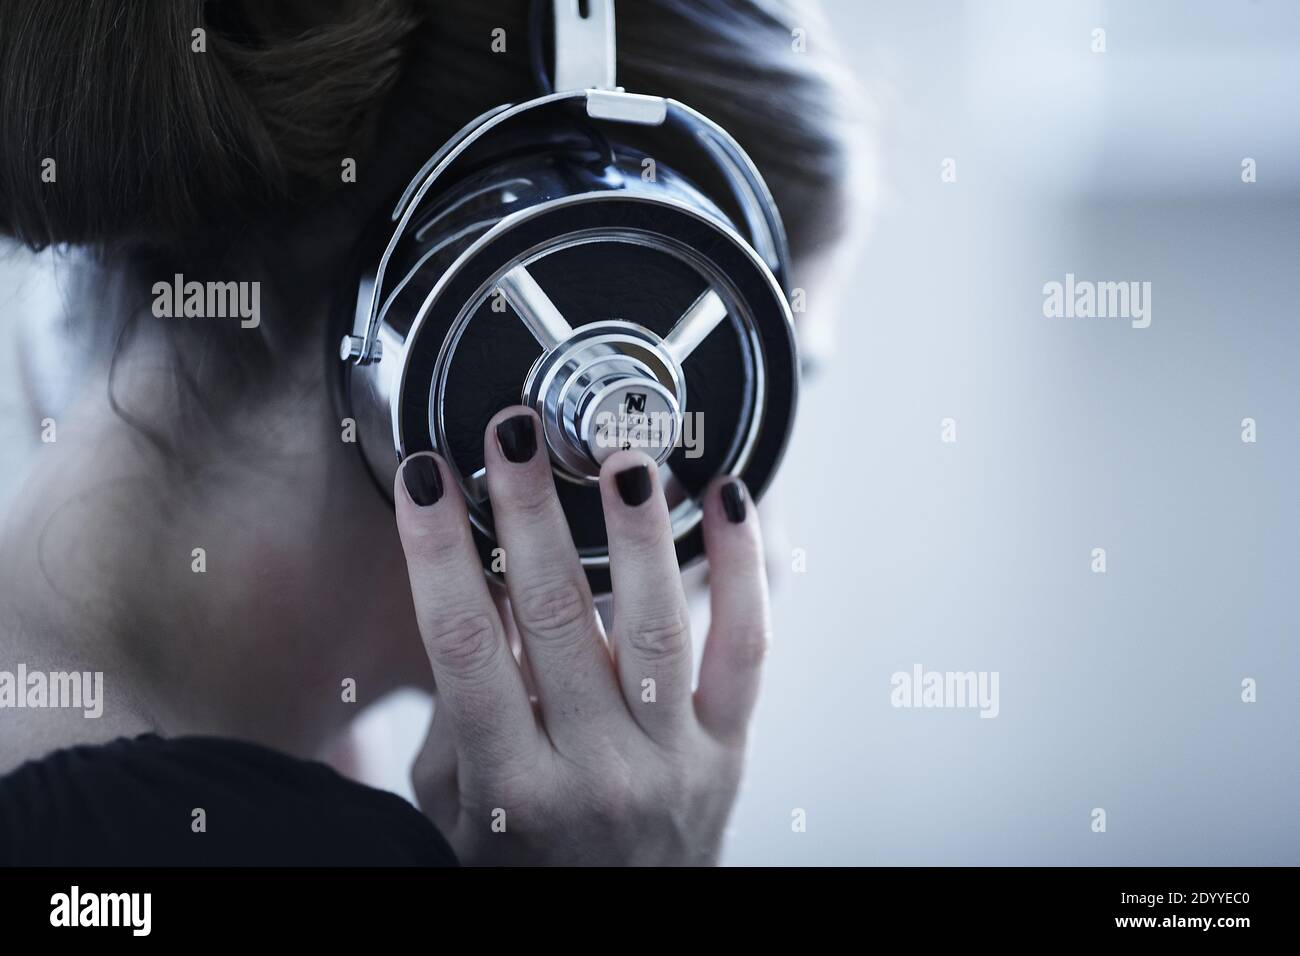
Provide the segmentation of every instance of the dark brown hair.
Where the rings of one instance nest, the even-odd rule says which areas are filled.
[[[340,162],[350,156],[360,163],[359,183],[378,187],[348,205],[357,213],[399,187],[441,141],[484,108],[530,95],[526,1],[430,0],[209,0],[5,0],[0,10],[0,228],[33,247],[153,239],[163,244],[238,228],[318,204],[341,185]],[[809,25],[798,4],[735,0],[627,0],[619,6],[620,81],[632,90],[675,96],[712,116],[732,131],[753,154],[785,211],[796,250],[815,232],[835,227],[842,204],[842,107],[828,59],[814,34],[808,53],[794,52],[791,30]],[[506,55],[489,52],[495,28],[505,30]],[[54,159],[56,183],[42,182],[44,160]],[[378,132],[384,148],[380,164],[372,163]],[[195,52],[199,29],[206,52]]]
[[[0,219],[5,229],[35,248],[54,243],[93,243],[126,237],[154,237],[165,241],[209,225],[215,217],[226,222],[326,180],[324,160],[364,144],[373,126],[369,115],[399,75],[402,47],[415,22],[390,1],[362,7],[344,25],[277,36],[268,30],[256,43],[245,26],[234,26],[238,4],[205,4],[197,0],[99,0],[82,3],[15,0],[0,5],[0,133],[8,145],[0,162]],[[43,162],[54,160],[55,183],[42,182]]]

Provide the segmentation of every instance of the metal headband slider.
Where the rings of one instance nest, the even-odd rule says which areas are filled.
[[[555,54],[554,89],[558,91],[585,89],[600,89],[611,90],[616,88],[616,56],[614,0],[553,0]]]

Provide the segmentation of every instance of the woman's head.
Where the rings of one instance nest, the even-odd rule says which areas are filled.
[[[280,501],[262,540],[274,552],[306,540],[341,579],[402,585],[394,537],[355,448],[345,443],[330,401],[335,304],[359,241],[429,156],[462,125],[493,106],[534,96],[527,0],[306,0],[269,4],[248,0],[95,0],[89,3],[4,0],[0,19],[0,230],[33,247],[77,245],[85,292],[71,317],[85,341],[103,342],[104,385],[115,416],[129,425],[163,479],[186,478],[173,508],[232,508],[229,486],[243,480],[265,491],[277,482],[292,482],[299,509]],[[752,155],[785,216],[796,272],[834,242],[843,224],[857,157],[854,118],[829,36],[809,4],[791,0],[637,0],[618,5],[618,82],[633,91],[679,98],[725,126]],[[150,307],[153,287],[179,273],[187,280],[260,283],[260,322],[251,329],[236,321],[159,318]],[[314,507],[329,508],[356,501],[347,534],[303,536]],[[310,586],[284,581],[281,590],[306,593]]]
[[[272,234],[278,238],[328,224],[342,235],[385,206],[435,148],[472,117],[497,104],[526,98],[535,92],[529,57],[528,0],[313,0],[267,4],[246,0],[177,0],[165,3],[100,0],[88,4],[11,0],[0,7],[0,133],[8,146],[0,160],[0,227],[30,245],[73,244],[153,245],[211,255]],[[734,133],[755,158],[782,206],[797,257],[837,234],[842,224],[853,104],[846,102],[832,45],[811,4],[793,0],[643,0],[618,7],[618,78],[630,90],[672,96],[700,109]],[[347,159],[357,162],[355,182],[342,175]],[[53,181],[42,181],[45,160],[54,160]],[[812,32],[806,51],[799,31]]]

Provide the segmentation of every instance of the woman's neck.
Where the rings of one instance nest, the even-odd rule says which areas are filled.
[[[102,673],[103,707],[100,718],[50,707],[14,709],[4,716],[13,729],[0,744],[0,769],[59,746],[141,732],[236,736],[305,756],[317,754],[356,715],[358,695],[347,695],[344,682],[354,680],[362,703],[397,685],[403,672],[419,674],[419,642],[397,642],[398,652],[366,640],[377,624],[347,599],[350,569],[337,550],[366,538],[359,526],[387,518],[375,492],[356,479],[355,449],[338,442],[325,415],[316,409],[259,408],[280,434],[297,433],[299,445],[279,448],[272,462],[247,449],[217,448],[182,471],[110,402],[106,375],[88,380],[78,403],[55,422],[53,440],[38,445],[28,476],[12,500],[0,536],[0,560],[5,586],[0,603],[0,671]],[[148,357],[136,355],[114,370],[114,393],[135,407],[172,408],[176,400]],[[397,636],[408,630],[409,607],[383,610],[379,627]],[[377,576],[402,572],[395,546],[392,560],[367,558]]]

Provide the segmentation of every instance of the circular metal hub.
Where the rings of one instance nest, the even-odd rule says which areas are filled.
[[[683,374],[653,331],[615,320],[588,324],[542,355],[533,366],[523,387],[523,401],[538,412],[552,458],[571,479],[596,482],[601,464],[617,449],[641,449],[659,465],[667,461],[680,440],[686,400]]]

